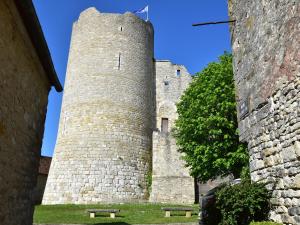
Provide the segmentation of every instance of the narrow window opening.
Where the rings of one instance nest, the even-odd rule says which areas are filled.
[[[200,200],[200,186],[199,182],[200,183],[197,178],[194,178],[194,185],[195,199],[195,203],[198,204]]]
[[[123,31],[123,27],[121,25],[120,30],[121,31]]]
[[[120,70],[121,62],[121,53],[119,53],[118,62],[118,70]]]
[[[161,125],[161,132],[164,133],[168,133],[168,118],[162,118]]]
[[[181,72],[179,68],[176,73],[178,77],[179,76],[181,75]]]
[[[164,85],[167,86],[169,85],[169,81],[164,81]]]

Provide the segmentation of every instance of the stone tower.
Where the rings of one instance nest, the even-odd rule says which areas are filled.
[[[152,166],[153,170],[152,177],[152,189],[150,197],[150,202],[179,203],[194,203],[195,198],[194,185],[194,179],[189,175],[188,168],[184,167],[184,163],[182,159],[180,159],[180,154],[177,150],[176,142],[174,137],[172,137],[171,131],[177,118],[177,111],[176,104],[179,100],[181,95],[188,86],[192,79],[192,78],[184,66],[171,63],[169,60],[156,60],[155,66],[156,70],[156,129],[153,134],[153,162]]]
[[[100,13],[94,8],[90,8],[81,13],[78,21],[74,23],[61,113],[58,136],[53,159],[43,199],[43,204],[86,203],[143,201],[148,197],[146,177],[151,164],[152,133],[154,128],[155,101],[154,94],[155,89],[153,51],[153,28],[151,24],[142,20],[130,13],[116,14]]]

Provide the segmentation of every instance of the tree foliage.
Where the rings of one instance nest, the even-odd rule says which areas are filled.
[[[240,174],[242,167],[248,164],[248,154],[245,146],[239,142],[238,138],[237,127],[236,108],[234,87],[232,63],[232,56],[227,53],[219,57],[219,61],[211,63],[203,70],[195,75],[189,87],[182,96],[180,101],[177,105],[177,110],[179,116],[175,124],[174,135],[180,151],[184,153],[183,157],[190,168],[191,175],[198,178],[202,181],[206,181],[224,175],[233,174],[236,178]]]

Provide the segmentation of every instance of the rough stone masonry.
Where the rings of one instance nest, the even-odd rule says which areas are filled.
[[[38,165],[44,129],[44,123],[46,114],[48,99],[48,93],[53,85],[57,91],[61,91],[62,89],[55,72],[47,45],[44,38],[31,0],[26,0],[22,1],[0,0],[0,9],[0,95],[0,225],[31,225],[34,209],[33,192],[37,179]]]
[[[236,21],[231,27],[234,62],[235,81],[237,90],[238,112],[240,139],[247,142],[250,155],[250,163],[251,177],[253,181],[265,182],[268,189],[272,191],[272,197],[271,201],[273,206],[270,216],[272,220],[286,224],[300,224],[300,113],[300,0],[274,0],[270,1],[264,0],[229,0],[229,16]]]
[[[171,130],[177,118],[176,104],[183,92],[188,86],[192,78],[184,66],[180,65],[175,65],[167,60],[156,60],[156,126],[157,130],[153,134],[153,157],[152,188],[150,199],[151,202],[184,203],[193,203],[195,199],[195,195],[193,182],[193,178],[189,174],[188,168],[184,167],[184,164],[180,158],[180,154],[177,150],[175,138],[172,135]]]
[[[58,136],[54,154],[43,199],[43,204],[135,202],[147,201],[149,197],[152,157],[152,135],[156,128],[156,86],[164,86],[164,80],[156,83],[156,65],[154,57],[154,33],[152,23],[141,20],[131,13],[119,14],[101,13],[94,8],[89,8],[80,14],[78,21],[74,23],[61,113]],[[153,193],[157,193],[156,188],[161,188],[159,194],[168,198],[154,198],[154,201],[168,201],[193,202],[193,180],[189,177],[182,186],[183,181],[177,182],[173,186],[169,183],[160,183],[152,188]],[[167,72],[161,75],[169,85],[169,89],[181,88],[174,93],[176,101],[190,80],[190,75],[184,70],[184,76],[176,75],[179,67],[166,64]],[[192,192],[187,195],[178,195],[187,184],[191,186]],[[189,176],[181,161],[176,170],[183,170],[184,178]],[[173,120],[176,109],[172,109],[169,114],[165,114],[166,119]],[[178,86],[176,80],[181,81],[183,86]],[[174,171],[178,179],[181,172]],[[170,151],[167,157],[174,157]],[[162,163],[173,163],[169,160]],[[174,196],[169,195],[174,192]]]

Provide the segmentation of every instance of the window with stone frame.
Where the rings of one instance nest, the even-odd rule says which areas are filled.
[[[164,133],[168,133],[168,128],[169,124],[167,123],[169,123],[168,118],[162,118],[161,123],[161,132]]]

